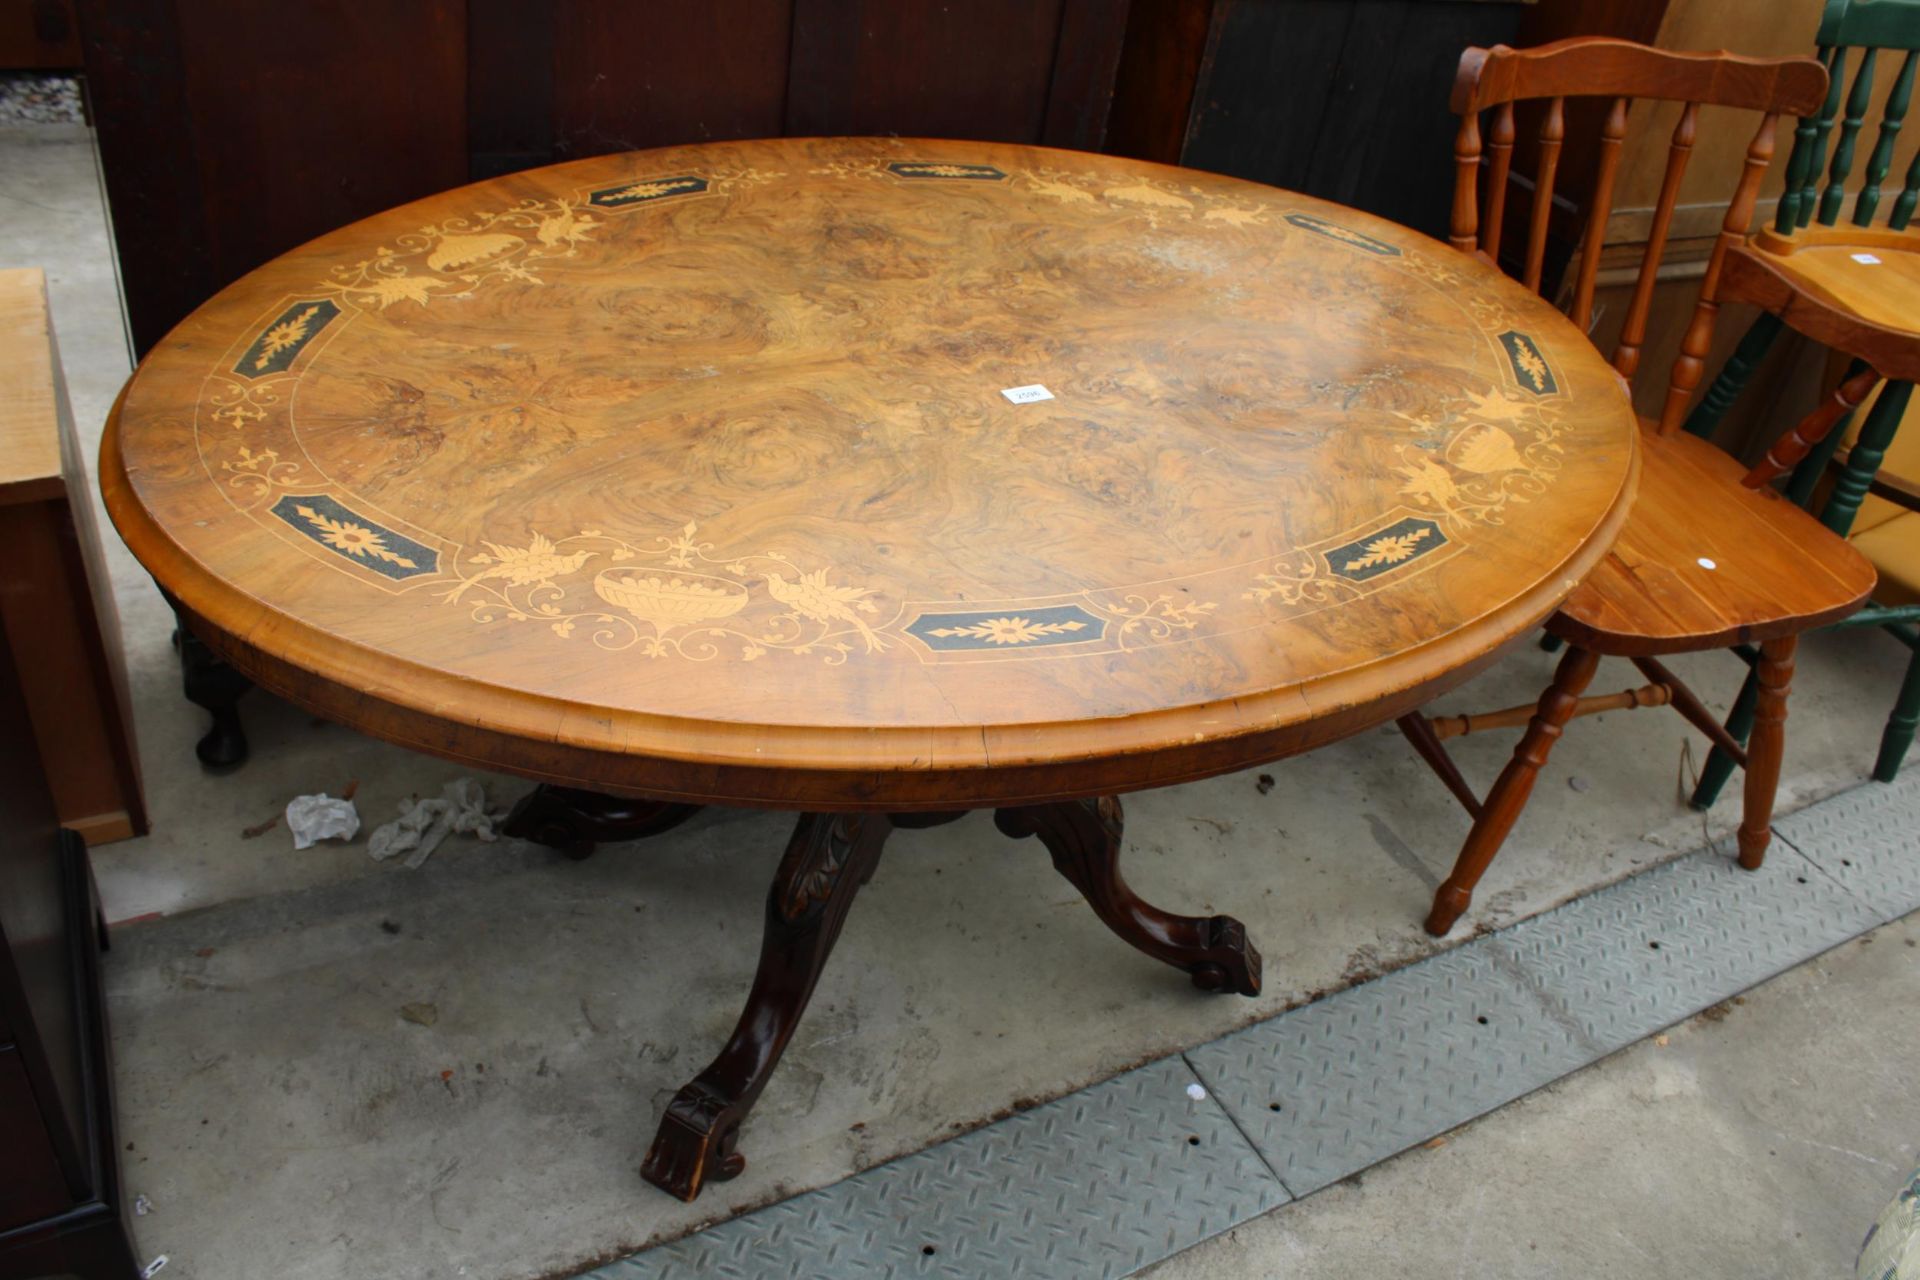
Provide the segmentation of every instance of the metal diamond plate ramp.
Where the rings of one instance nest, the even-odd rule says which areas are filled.
[[[1483,942],[1473,942],[1190,1051],[1187,1059],[1295,1195],[1305,1195],[1473,1118],[1583,1065],[1599,1055],[1545,1007]]]
[[[1195,1077],[1177,1057],[1139,1069],[935,1147],[601,1268],[582,1280],[652,1280],[657,1277],[831,1276],[837,1280],[872,1277],[1116,1277],[1133,1272],[1287,1201],[1288,1195],[1213,1100],[1193,1101],[1185,1092]]]
[[[1775,831],[1876,911],[1876,923],[1893,919],[1920,908],[1920,761],[1893,784],[1868,783],[1781,819],[1775,823]]]
[[[1618,1049],[1822,952],[1880,923],[1877,914],[1783,842],[1777,841],[1760,871],[1744,872],[1729,857],[1705,851],[1688,855],[1532,918],[1485,940],[1490,949],[1508,954],[1556,1010],[1561,1011],[1606,1053]]]

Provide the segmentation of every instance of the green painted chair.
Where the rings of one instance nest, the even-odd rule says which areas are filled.
[[[1829,468],[1835,473],[1819,515],[1825,526],[1844,536],[1851,530],[1920,378],[1920,228],[1909,228],[1920,201],[1920,152],[1907,167],[1902,187],[1881,218],[1884,191],[1920,64],[1920,0],[1827,0],[1817,38],[1819,58],[1830,70],[1830,90],[1820,114],[1800,122],[1786,168],[1786,185],[1773,222],[1728,254],[1717,300],[1753,303],[1764,310],[1688,418],[1686,430],[1709,438],[1784,325],[1852,358],[1849,377],[1870,368],[1886,379],[1857,432],[1844,422],[1794,470],[1786,492],[1806,505]],[[1837,626],[1883,626],[1915,652],[1886,729],[1872,776],[1891,782],[1920,724],[1920,604],[1870,606]],[[1731,756],[1715,746],[1692,798],[1694,808],[1708,808],[1735,768]],[[1849,185],[1875,96],[1876,77],[1894,76],[1849,208]],[[1725,725],[1733,739],[1744,743],[1752,726],[1758,683],[1751,673]],[[1751,664],[1759,658],[1756,648],[1735,649]],[[1852,442],[1841,460],[1834,453],[1844,436]]]

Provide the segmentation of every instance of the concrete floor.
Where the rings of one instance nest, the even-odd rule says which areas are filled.
[[[1006,1111],[1203,1040],[1436,949],[1417,923],[1467,821],[1389,729],[1271,768],[1129,798],[1129,874],[1144,895],[1175,910],[1239,914],[1267,956],[1267,993],[1257,1000],[1207,998],[1110,938],[1032,844],[1010,845],[983,819],[899,836],[856,908],[807,1021],[747,1130],[748,1174],[685,1207],[642,1185],[634,1170],[662,1102],[708,1057],[731,1025],[753,963],[762,895],[788,825],[776,815],[711,810],[671,835],[574,865],[534,847],[452,840],[418,873],[369,861],[360,843],[294,852],[283,828],[249,835],[297,794],[357,783],[368,825],[460,771],[326,725],[257,693],[244,706],[256,757],[235,775],[210,779],[191,756],[201,715],[179,699],[167,612],[143,572],[115,545],[113,566],[155,833],[94,852],[110,919],[123,922],[107,967],[131,1185],[158,1206],[137,1224],[143,1248],[172,1256],[172,1276],[535,1276],[564,1272],[907,1152]],[[1700,844],[1704,823],[1677,800],[1685,729],[1676,716],[1645,710],[1584,720],[1566,736],[1509,847],[1484,880],[1471,924],[1503,925]],[[0,265],[45,265],[81,431],[95,434],[128,368],[92,157],[83,130],[0,129]],[[1814,637],[1796,683],[1783,811],[1864,776],[1904,653],[1883,636]],[[1533,700],[1553,659],[1526,648],[1449,702],[1479,708]],[[1674,664],[1718,708],[1740,674],[1730,658],[1713,655]],[[1458,744],[1468,777],[1490,780],[1512,742],[1496,734]],[[1458,1202],[1439,1198],[1394,1214],[1418,1221]],[[1721,834],[1738,818],[1735,795],[1706,824]],[[524,785],[489,779],[502,802]],[[1638,683],[1623,665],[1598,682]],[[400,1010],[432,1004],[425,1024]]]
[[[1850,1276],[1864,1234],[1920,1156],[1920,1099],[1911,1065],[1920,1058],[1919,916],[1895,922],[1455,1132],[1187,1251],[1144,1273],[1156,1280],[1343,1280],[1363,1276],[1475,1277],[1481,1280],[1574,1276],[1799,1278]]]

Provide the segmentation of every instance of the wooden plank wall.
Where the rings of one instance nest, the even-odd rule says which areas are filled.
[[[621,0],[385,0],[377,6],[348,0],[78,0],[86,63],[135,346],[143,353],[193,307],[245,271],[325,230],[466,181],[566,158],[689,142],[756,136],[877,133],[1027,142],[1098,150],[1104,141],[1128,0],[704,0],[694,5],[640,5]]]
[[[1455,125],[1446,105],[1461,51],[1469,45],[1516,41],[1528,4],[1518,0],[1136,0],[1121,69],[1110,150],[1247,178],[1349,204],[1438,236],[1445,235],[1451,176],[1451,140]]]

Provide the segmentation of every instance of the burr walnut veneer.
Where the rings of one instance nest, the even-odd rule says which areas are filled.
[[[1257,959],[1233,920],[1174,917],[1138,901],[1118,878],[1119,792],[1195,778],[1301,751],[1400,715],[1464,678],[1552,612],[1605,552],[1629,508],[1638,461],[1633,417],[1621,382],[1569,323],[1522,287],[1439,243],[1339,207],[1253,184],[1148,164],[1027,147],[904,140],[786,140],[631,153],[514,175],[443,194],[332,233],[263,267],[211,300],[156,347],[127,386],[103,446],[102,481],[118,528],[209,645],[257,682],[326,716],[402,744],[565,787],[675,806],[713,801],[805,811],[769,899],[762,969],[735,1040],[672,1105],[645,1172],[682,1196],[740,1167],[731,1146],[891,825],[993,806],[1010,836],[1036,835],[1121,936],[1215,989],[1257,990]]]

